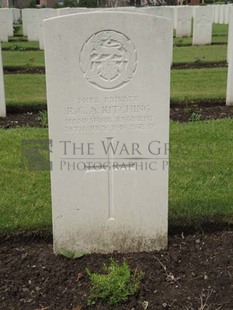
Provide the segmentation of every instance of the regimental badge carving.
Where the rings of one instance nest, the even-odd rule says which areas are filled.
[[[92,35],[84,44],[81,50],[80,57],[80,67],[83,72],[86,79],[95,86],[109,90],[118,88],[129,82],[133,77],[136,71],[138,59],[137,58],[137,52],[132,41],[122,33],[110,30],[105,30]]]

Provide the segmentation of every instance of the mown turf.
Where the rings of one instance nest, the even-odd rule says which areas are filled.
[[[33,67],[43,67],[44,65],[44,52],[42,51],[4,51],[2,52],[3,66],[6,67],[13,67],[18,66],[30,68]]]
[[[45,75],[37,74],[11,74],[9,75],[5,75],[4,79],[5,83],[5,87],[6,101],[7,105],[25,106],[32,106],[38,104],[46,104],[46,94],[45,79]]]
[[[176,102],[181,103],[186,102],[211,100],[218,101],[216,100],[224,101],[226,96],[226,92],[227,68],[212,68],[211,69],[173,70],[171,73],[171,102]],[[8,106],[34,106],[38,104],[46,104],[46,95],[45,76],[41,74],[10,74],[5,76],[6,101]]]
[[[38,50],[39,48],[39,42],[35,41],[31,42],[25,42],[21,41],[23,42],[3,42],[1,45],[3,50],[16,51],[23,51],[28,49],[29,50]]]
[[[186,124],[171,122],[170,157],[169,215],[169,223],[175,225],[201,225],[206,222],[217,221],[221,223],[233,223],[233,159],[232,152],[233,130],[233,119],[202,122],[195,122]],[[0,185],[1,189],[0,204],[0,232],[12,231],[18,229],[29,229],[51,227],[51,206],[49,172],[37,171],[29,171],[21,169],[21,140],[26,139],[47,139],[47,129],[20,128],[20,129],[0,130]]]
[[[210,69],[174,70],[171,73],[171,102],[184,102],[214,100],[225,100],[226,96],[227,68],[212,68]]]
[[[174,64],[179,63],[196,63],[194,62],[205,63],[211,62],[213,63],[226,61],[227,55],[227,46],[225,45],[212,45],[210,46],[196,46],[178,47],[174,47],[173,52],[173,62]]]
[[[228,25],[222,24],[215,24],[215,22],[212,26],[212,35],[215,36],[227,36],[228,34]]]
[[[26,171],[21,168],[21,143],[22,139],[47,139],[47,130],[43,129],[16,129],[14,130],[0,130],[0,168],[1,172],[0,177],[0,186],[1,190],[0,201],[0,232],[9,231],[22,228],[25,229],[35,229],[39,227],[47,227],[51,226],[51,211],[49,173],[41,171]]]
[[[213,221],[222,222],[233,223],[233,180],[232,176],[233,172],[233,159],[232,152],[233,130],[233,119],[223,120],[185,124],[171,122],[171,146],[170,177],[169,204],[170,224],[179,225],[201,224],[206,221],[209,222]]]

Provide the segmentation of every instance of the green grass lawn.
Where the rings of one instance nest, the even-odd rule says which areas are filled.
[[[182,63],[193,63],[199,61],[209,63],[221,62],[226,61],[227,49],[227,45],[213,45],[209,46],[190,46],[174,47],[173,52],[173,64]],[[30,44],[22,42],[17,45],[12,45],[9,43],[5,43],[2,45],[4,48],[8,46],[13,48],[16,46],[16,49],[23,48],[28,48],[35,49],[35,51],[21,51],[17,50],[13,51],[3,50],[2,54],[3,60],[3,64],[4,68],[21,67],[27,68],[34,67],[45,67],[44,56],[44,52],[36,50],[38,47],[38,42],[30,42]]]
[[[171,122],[170,155],[169,217],[170,224],[178,225],[200,225],[207,221],[215,220],[224,223],[233,223],[233,159],[232,155],[233,127],[233,119],[213,121],[186,123],[179,123]],[[0,185],[1,189],[0,202],[0,233],[21,229],[51,228],[51,213],[50,180],[48,171],[30,171],[21,169],[21,140],[26,139],[47,139],[47,129],[22,128],[20,129],[0,130]]]
[[[18,43],[16,42],[26,41],[27,42],[28,41],[27,37],[23,36],[16,36],[12,37],[8,37],[8,41],[11,42],[15,42]]]
[[[213,68],[209,69],[205,69],[173,70],[171,73],[171,102],[188,102],[198,100],[196,101],[213,100],[225,100],[226,96],[227,68]]]
[[[42,51],[3,51],[2,54],[3,62],[3,66],[6,67],[44,67],[44,52]]]
[[[23,36],[23,31],[22,24],[21,23],[17,23],[15,24],[14,25],[14,36]]]
[[[227,36],[228,34],[228,25],[218,24],[213,24],[212,29],[212,35],[215,36]]]
[[[28,49],[29,50],[38,50],[39,48],[39,42],[35,41],[29,42],[25,42],[21,41],[23,42],[3,42],[1,45],[3,50],[19,51],[23,51]]]
[[[227,47],[226,45],[213,45],[209,46],[199,46],[201,47],[194,46],[178,47],[174,47],[173,52],[173,63],[192,63],[199,60],[205,62],[213,62],[226,61]],[[45,63],[44,62],[44,51],[5,51],[5,49],[2,53],[3,59],[3,63],[4,67],[44,67]],[[21,43],[22,47],[27,44]],[[4,44],[9,44],[8,42]]]
[[[46,92],[45,79],[45,75],[39,74],[10,74],[4,76],[6,100],[7,106],[13,106],[11,105],[20,106],[32,106],[38,104],[46,104]]]
[[[50,180],[48,170],[47,172],[39,171],[31,171],[31,172],[21,169],[21,143],[22,139],[47,139],[47,129],[25,129],[5,130],[0,130],[0,155],[1,153],[0,168],[1,172],[0,177],[0,186],[1,190],[0,201],[0,232],[9,231],[22,228],[27,229],[47,227],[51,226]]]
[[[3,60],[3,65],[5,69],[15,67],[22,67],[26,68],[35,67],[45,67],[44,56],[44,52],[38,50],[39,46],[39,42],[30,42],[18,41],[18,39],[23,40],[26,38],[22,37],[12,37],[11,42],[3,43],[2,46],[3,50],[2,54]],[[174,64],[179,63],[192,63],[197,61],[208,62],[213,62],[226,61],[227,46],[225,45],[195,46],[185,46],[192,44],[192,37],[186,38],[174,38],[174,50],[173,52],[174,56],[173,58]],[[227,32],[228,28],[227,25],[214,25],[213,30],[213,42],[218,43],[220,42],[225,43],[227,42]]]
[[[188,225],[192,222],[197,224],[201,224],[206,221],[209,222],[213,220],[221,222],[233,223],[233,159],[232,152],[233,130],[233,119],[222,120],[184,124],[172,122],[171,126],[170,153],[171,157],[170,166],[170,185],[169,204],[170,224],[179,225],[179,224]]]
[[[215,63],[218,62],[222,62],[226,61],[227,53],[227,46],[225,45],[212,45],[210,46],[196,46],[178,47],[174,47],[173,52],[173,62],[174,64],[179,63],[186,63],[203,62],[203,63],[207,62],[207,63],[211,62]]]
[[[226,94],[226,90],[227,68],[212,68],[210,69],[200,69],[178,70],[173,70],[171,74],[171,102],[187,102],[205,100],[225,100]],[[8,106],[31,106],[39,104],[46,104],[46,96],[45,75],[39,74],[9,74],[4,76],[7,107]]]

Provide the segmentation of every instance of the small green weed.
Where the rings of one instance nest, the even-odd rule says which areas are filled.
[[[189,118],[188,120],[192,122],[199,121],[200,121],[201,117],[201,115],[198,111],[197,113],[197,107],[198,109],[197,105],[189,106],[187,102],[186,105],[186,106],[184,110],[185,114],[186,114],[190,117]]]
[[[97,300],[101,300],[105,302],[110,305],[113,305],[127,300],[129,296],[134,295],[138,291],[140,287],[140,283],[143,277],[143,274],[140,270],[136,269],[132,271],[125,260],[121,265],[111,259],[109,264],[104,264],[103,269],[105,274],[91,273],[87,268],[87,272],[90,278],[91,283],[91,287],[90,296],[88,301],[88,305],[94,305]]]
[[[178,40],[174,43],[174,47],[175,46],[179,47],[183,45],[183,39],[176,39]]]
[[[31,57],[33,58],[30,58],[26,64],[26,66],[28,69],[32,68],[35,62],[35,58]]]
[[[204,61],[202,61],[204,60],[198,57],[196,58],[194,58],[194,63],[197,64],[203,64]]]
[[[9,49],[11,51],[25,51],[25,48],[17,44],[13,44]]]
[[[46,110],[42,111],[40,111],[39,114],[38,118],[41,124],[41,127],[46,128],[48,127],[48,114]]]
[[[193,112],[190,117],[189,120],[190,121],[195,122],[196,121],[200,121],[201,117],[201,115],[199,113],[195,112]]]

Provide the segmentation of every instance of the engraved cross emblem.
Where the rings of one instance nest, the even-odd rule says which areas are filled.
[[[108,165],[105,165],[105,168],[108,168],[107,173],[107,184],[108,204],[108,220],[116,220],[115,215],[114,194],[114,156],[113,151],[111,147],[109,147],[112,142],[113,142],[114,138],[115,137],[106,137],[107,143],[107,148],[108,152],[107,155]],[[132,170],[135,170],[135,166],[134,163],[132,168],[132,164],[128,163],[130,164],[119,165],[119,163],[117,166],[119,170],[120,167],[120,171],[127,169],[128,167]],[[106,174],[106,169],[102,169],[96,170],[94,166],[93,166],[87,169],[85,173],[91,173],[96,172],[94,173],[105,172]]]
[[[114,207],[114,172],[112,168],[113,166],[113,161],[114,159],[112,150],[109,146],[110,144],[114,139],[114,137],[108,137],[106,138],[108,145],[107,144],[108,150],[108,158],[107,156],[108,161],[108,165],[104,166],[108,168],[107,172],[108,186],[107,193],[108,191],[108,220],[115,220]],[[106,174],[106,169],[102,169],[98,170],[94,169],[94,167],[90,167],[85,173],[89,173],[89,172],[93,173],[94,172],[96,173],[101,172],[105,172]]]

